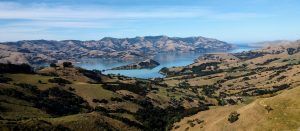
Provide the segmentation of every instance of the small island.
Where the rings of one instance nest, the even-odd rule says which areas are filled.
[[[112,70],[125,70],[140,69],[151,69],[156,67],[160,65],[161,64],[156,61],[151,59],[146,59],[146,60],[136,63],[123,66],[116,67],[111,69]]]

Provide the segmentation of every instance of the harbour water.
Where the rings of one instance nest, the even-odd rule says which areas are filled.
[[[160,63],[160,65],[152,69],[146,69],[126,70],[108,70],[111,69],[111,68],[138,62],[139,61],[133,60],[127,61],[113,60],[101,59],[97,58],[89,59],[84,59],[80,61],[81,62],[76,65],[78,66],[87,69],[91,70],[95,69],[100,70],[107,70],[101,73],[108,74],[119,74],[132,77],[143,78],[149,78],[164,77],[163,75],[159,73],[159,70],[164,67],[170,67],[183,66],[187,65],[192,64],[194,60],[200,56],[201,56],[207,53],[200,53],[190,52],[186,53],[162,53],[158,54],[152,58],[154,60]],[[236,49],[229,51],[233,53],[237,52],[246,51],[247,51],[255,48],[253,48],[246,46],[240,46]],[[208,53],[212,53],[214,52],[210,52]]]

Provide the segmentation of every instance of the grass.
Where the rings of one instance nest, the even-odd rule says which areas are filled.
[[[138,130],[137,128],[133,127],[131,127],[120,121],[107,117],[100,113],[94,112],[90,113],[80,114],[65,116],[64,117],[45,119],[55,125],[56,125],[60,124],[71,129],[72,130],[106,130],[106,129],[102,127],[109,127],[114,129],[112,130],[130,130],[134,131]]]
[[[11,97],[4,96],[0,96],[0,106],[6,111],[0,112],[0,116],[6,119],[17,119],[15,120],[22,119],[32,118],[45,117],[51,117],[48,114],[36,108],[34,108],[32,104],[22,100]]]
[[[75,89],[75,94],[76,94],[80,96],[89,102],[90,105],[94,106],[98,105],[95,103],[91,101],[94,99],[103,99],[110,100],[111,97],[120,97],[119,95],[111,91],[103,89],[101,84],[96,84],[80,83],[78,82],[71,85],[70,86]]]
[[[136,119],[133,115],[125,113],[111,113],[109,114],[114,115],[120,117],[126,118],[130,120],[135,122],[140,123],[140,122],[136,120]]]
[[[4,76],[8,77],[13,79],[14,80],[9,83],[25,83],[37,86],[40,90],[44,90],[54,86],[56,85],[52,83],[48,83],[48,80],[52,78],[53,77],[48,76],[44,76],[36,74],[5,74]],[[40,79],[42,83],[37,82],[39,81]],[[41,84],[44,83],[46,84]]]
[[[190,131],[207,130],[221,130],[228,131],[251,130],[287,130],[295,130],[299,129],[300,125],[300,102],[298,99],[300,95],[300,86],[292,89],[284,91],[280,94],[272,97],[266,98],[259,98],[249,104],[243,104],[232,106],[219,107],[211,108],[210,110],[201,112],[195,115],[183,119],[179,122],[175,123],[174,127],[179,126],[181,127],[175,130],[183,130],[188,127]],[[200,118],[204,120],[205,125],[195,125],[194,127],[190,127],[186,124],[187,121],[196,118]],[[239,120],[234,123],[230,123],[227,119],[229,114],[234,111],[237,111],[240,115]],[[269,112],[265,109],[267,105],[274,109]]]

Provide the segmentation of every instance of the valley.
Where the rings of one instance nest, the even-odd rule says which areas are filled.
[[[159,70],[167,77],[161,78],[144,79],[115,74],[104,74],[99,70],[89,70],[79,67],[69,62],[53,63],[43,68],[33,70],[31,66],[24,64],[0,64],[0,102],[1,116],[0,124],[1,130],[17,129],[22,130],[28,129],[71,130],[249,130],[266,130],[270,129],[295,130],[299,129],[299,103],[297,99],[299,95],[300,77],[300,41],[294,41],[287,44],[270,46],[255,50],[232,53],[210,53],[199,56],[194,62],[188,65],[163,68]],[[232,123],[227,120],[230,113],[235,111],[240,115]]]

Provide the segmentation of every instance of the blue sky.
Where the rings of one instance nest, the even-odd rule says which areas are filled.
[[[281,39],[292,40],[300,39],[300,0],[101,0],[0,0],[0,41],[12,41],[34,39],[43,39],[62,40],[66,39],[89,40],[97,40],[107,36],[120,38],[129,37],[155,35],[163,35],[183,37],[192,36],[201,36],[215,38],[229,42],[238,43],[254,42],[270,40],[277,40]]]

